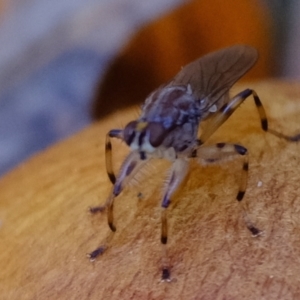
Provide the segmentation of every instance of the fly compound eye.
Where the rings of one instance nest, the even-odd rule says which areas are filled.
[[[127,124],[123,132],[124,140],[129,147],[133,141],[135,137],[135,133],[137,122],[138,121],[131,121],[131,122]]]
[[[147,127],[147,129],[149,136],[149,142],[153,147],[157,147],[160,146],[165,138],[167,131],[160,123],[155,122],[151,122]]]

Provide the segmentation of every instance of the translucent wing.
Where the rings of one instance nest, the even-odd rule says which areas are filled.
[[[218,109],[221,104],[223,104],[224,100],[221,101],[222,103],[218,103],[229,90],[236,81],[240,78],[254,65],[257,60],[258,56],[257,50],[252,47],[244,45],[236,45],[210,53],[184,66],[171,82],[170,85],[190,85],[193,93],[198,100],[206,100],[203,109],[208,108],[215,104],[216,104]]]

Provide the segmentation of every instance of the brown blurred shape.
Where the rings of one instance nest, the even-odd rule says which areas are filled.
[[[0,0],[0,22],[2,18],[6,11],[8,4],[8,0]]]
[[[170,79],[179,71],[180,67],[209,52],[234,44],[248,44],[257,48],[260,54],[259,63],[243,78],[252,79],[270,76],[275,67],[273,61],[271,48],[272,44],[271,23],[269,13],[260,1],[252,0],[237,1],[233,0],[212,0],[208,1],[193,1],[188,3],[141,29],[115,59],[109,67],[103,80],[97,84],[92,109],[92,116],[97,119],[116,110],[133,104],[142,103],[147,95],[154,89]]]

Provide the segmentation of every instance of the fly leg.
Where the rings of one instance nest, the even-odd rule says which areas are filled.
[[[249,167],[248,158],[248,152],[246,148],[242,146],[237,144],[223,143],[218,143],[211,146],[201,146],[196,149],[192,152],[191,156],[199,159],[201,163],[208,164],[219,163],[233,158],[239,156],[243,156],[243,161],[242,170],[240,178],[239,189],[236,198],[238,202],[241,202],[244,197],[246,190],[247,186],[248,172]],[[260,235],[261,231],[254,226],[250,220],[247,215],[247,210],[246,203],[243,201],[242,206],[244,219],[247,227],[254,237]]]
[[[119,129],[112,129],[106,134],[105,149],[105,156],[106,168],[107,174],[112,184],[114,184],[116,181],[116,177],[113,171],[112,162],[112,151],[111,138],[114,138],[123,139],[123,130]]]
[[[263,130],[270,133],[278,137],[286,140],[291,142],[295,142],[300,141],[300,134],[293,136],[286,135],[269,128],[268,126],[268,122],[265,110],[258,96],[255,91],[250,89],[246,89],[235,96],[229,102],[224,104],[214,116],[212,117],[211,121],[203,133],[198,141],[199,145],[203,144],[231,115],[248,97],[252,95],[260,118],[262,131]]]
[[[101,246],[89,254],[88,253],[89,260],[94,260],[98,256],[104,252],[110,239],[112,238],[112,233],[116,231],[116,228],[114,224],[113,208],[115,199],[122,191],[126,185],[134,176],[141,167],[147,162],[149,158],[147,158],[144,160],[140,160],[140,154],[135,151],[130,153],[124,161],[111,193],[106,202],[103,206],[94,207],[89,210],[94,213],[107,209],[107,218],[109,227],[111,232],[108,238],[103,242]]]
[[[123,131],[121,129],[112,129],[106,134],[105,147],[105,156],[106,168],[107,174],[112,184],[115,184],[116,181],[116,177],[113,171],[112,162],[112,151],[111,138],[115,138],[122,139],[124,138],[122,137]],[[101,212],[105,210],[105,209],[108,205],[109,199],[108,199],[105,205],[100,206],[90,207],[90,212],[93,213]]]
[[[167,251],[168,232],[167,209],[171,202],[171,198],[181,183],[185,176],[188,170],[189,163],[187,159],[180,158],[175,160],[172,167],[171,172],[169,179],[161,205],[162,206],[161,219],[161,225],[162,223],[161,232],[162,256],[162,281],[170,281],[170,266]]]

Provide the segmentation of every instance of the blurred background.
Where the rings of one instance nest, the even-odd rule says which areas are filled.
[[[207,1],[169,0],[153,0],[149,1],[129,0],[0,0],[0,176],[28,157],[50,145],[74,133],[117,109],[121,109],[128,105],[141,103],[151,90],[168,80],[185,64],[206,53],[233,44],[242,43],[254,46],[259,50],[260,58],[257,66],[246,75],[245,80],[259,80],[272,77],[283,77],[287,79],[297,79],[300,75],[300,0],[211,0]]]

